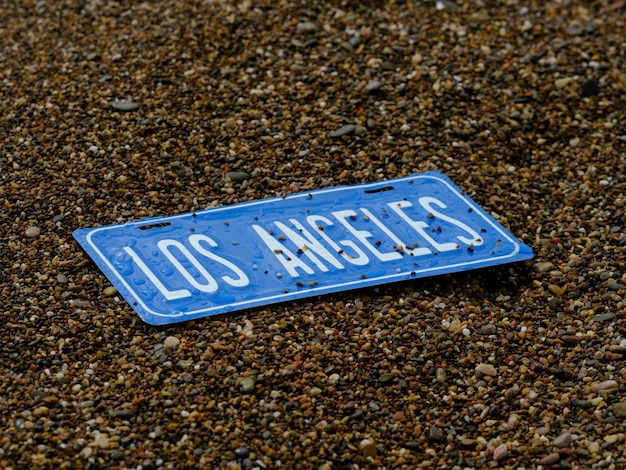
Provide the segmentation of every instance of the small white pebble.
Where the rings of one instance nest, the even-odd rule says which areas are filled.
[[[471,331],[467,328],[463,328],[463,330],[462,331],[464,336],[469,337],[471,335]]]
[[[180,343],[179,339],[173,336],[170,336],[165,339],[163,346],[164,348],[173,349],[177,348]]]
[[[30,226],[32,227],[27,228],[25,232],[25,235],[30,238],[35,238],[39,236],[41,232],[40,228],[35,226]]]

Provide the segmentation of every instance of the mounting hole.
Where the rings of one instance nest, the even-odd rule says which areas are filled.
[[[139,226],[139,230],[148,230],[162,227],[169,226],[172,224],[169,222],[161,222],[163,223],[158,223],[145,225]]]
[[[395,188],[392,186],[388,186],[384,187],[375,189],[368,190],[364,190],[365,193],[370,194],[384,192],[393,190]]]

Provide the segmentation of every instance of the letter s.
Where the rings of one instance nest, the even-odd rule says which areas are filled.
[[[199,253],[227,267],[237,274],[238,279],[228,276],[221,276],[224,281],[232,286],[239,287],[247,286],[250,282],[247,276],[240,268],[230,261],[223,258],[215,254],[201,246],[200,242],[205,241],[210,247],[217,247],[217,243],[206,235],[198,234],[194,234],[189,237],[189,242]]]
[[[448,208],[445,204],[436,198],[424,196],[418,199],[418,201],[421,206],[430,213],[441,219],[454,225],[470,234],[471,238],[459,235],[457,238],[467,245],[479,246],[483,244],[482,239],[479,234],[463,222],[441,213],[435,209],[430,205],[435,205],[443,209]]]

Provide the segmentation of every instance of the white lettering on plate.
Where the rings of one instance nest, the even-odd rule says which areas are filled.
[[[402,255],[396,251],[383,253],[378,250],[368,239],[374,236],[370,231],[356,229],[346,218],[356,217],[357,213],[352,210],[344,210],[342,211],[338,211],[332,212],[332,215],[351,233],[373,254],[382,261],[388,261],[401,259]]]
[[[432,238],[424,229],[429,227],[428,223],[421,221],[417,221],[412,219],[403,211],[400,209],[407,207],[413,207],[413,204],[408,201],[401,201],[387,204],[389,207],[420,234],[433,248],[439,252],[443,252],[453,250],[457,248],[457,244],[453,242],[439,243]]]
[[[181,275],[197,290],[208,293],[213,293],[217,291],[219,286],[216,280],[207,270],[196,256],[179,241],[170,239],[162,239],[157,244],[160,250]],[[201,244],[205,243],[212,248],[218,247],[216,242],[208,236],[200,234],[194,234],[189,237],[189,243],[198,253],[233,271],[237,277],[226,275],[221,276],[222,280],[233,287],[244,287],[250,284],[249,278],[240,268],[230,261],[210,251]],[[125,246],[124,250],[147,277],[167,300],[176,300],[192,296],[191,292],[187,289],[169,290],[139,255],[131,247]],[[187,259],[207,283],[200,283],[181,263],[171,250],[172,246]]]
[[[435,216],[460,228],[470,234],[472,238],[468,238],[463,236],[457,236],[457,238],[467,245],[479,246],[483,244],[482,239],[479,234],[464,223],[458,220],[441,213],[431,207],[435,205],[443,209],[448,208],[445,204],[439,200],[433,197],[428,197],[424,196],[424,197],[419,198],[420,205]]]
[[[318,256],[322,258],[327,262],[339,269],[345,269],[343,265],[299,222],[295,219],[290,219],[290,221],[299,233],[293,231],[282,222],[276,221],[275,224],[285,235],[290,240],[303,251],[303,252],[322,272],[328,272],[328,267],[322,263]]]
[[[129,254],[135,263],[155,286],[167,300],[175,300],[191,296],[192,295],[190,291],[186,289],[182,289],[171,291],[167,288],[131,247],[127,246],[123,248],[126,253]]]
[[[369,263],[369,259],[365,253],[351,240],[344,240],[338,241],[341,245],[348,248],[356,254],[346,253],[344,249],[342,248],[325,233],[324,228],[326,226],[333,226],[332,221],[325,217],[317,215],[307,216],[307,221],[312,228],[316,229],[321,238],[323,238],[329,246],[339,253],[347,261],[355,265],[362,266]]]
[[[230,276],[222,276],[223,280],[230,285],[236,287],[244,287],[249,285],[250,281],[248,277],[240,268],[230,261],[211,252],[203,247],[200,242],[205,242],[210,246],[214,248],[218,246],[216,242],[207,236],[199,234],[189,236],[189,241],[194,248],[201,254],[225,266],[233,271],[239,278],[234,278]]]
[[[277,240],[264,229],[255,223],[252,227],[275,256],[292,277],[299,277],[299,273],[296,269],[301,269],[308,274],[313,274],[314,270],[305,263],[286,247]]]
[[[157,245],[162,252],[190,284],[200,291],[210,293],[217,291],[218,285],[213,277],[188,250],[183,244],[176,240],[169,239],[159,240]],[[200,274],[205,278],[206,284],[198,282],[194,277],[179,261],[170,250],[170,247],[174,247],[186,257]]]

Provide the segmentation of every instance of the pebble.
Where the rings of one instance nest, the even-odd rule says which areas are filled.
[[[103,294],[108,297],[114,296],[117,292],[117,290],[116,288],[112,286],[108,286],[103,290]]]
[[[340,375],[336,373],[329,375],[328,380],[329,384],[334,385],[341,379]]]
[[[592,391],[596,393],[602,391],[616,391],[618,388],[618,383],[614,380],[606,380],[606,381],[595,383],[593,383],[591,387]]]
[[[608,312],[610,313],[605,313],[597,315],[594,316],[592,320],[594,322],[603,322],[610,321],[614,319],[616,315],[612,312]]]
[[[168,336],[164,341],[163,344],[164,348],[171,349],[175,349],[179,347],[180,341],[177,337],[172,336]]]
[[[109,443],[109,439],[107,434],[102,433],[98,433],[93,441],[95,446],[104,449],[108,447]]]
[[[360,446],[360,450],[361,454],[365,457],[374,457],[377,453],[377,449],[375,444],[372,440],[368,439],[365,439],[361,441]]]
[[[233,182],[238,183],[248,180],[250,178],[250,174],[246,172],[235,171],[231,172],[228,172],[225,176]]]
[[[481,326],[480,333],[483,335],[487,336],[494,335],[497,333],[497,329],[496,325],[491,324],[488,324]]]
[[[499,445],[495,448],[493,455],[493,461],[497,461],[502,459],[508,455],[508,449],[507,444],[504,443]]]
[[[615,280],[612,279],[607,282],[607,289],[614,292],[619,291],[619,290],[624,288],[624,285],[615,281]]]
[[[246,447],[237,447],[234,452],[236,457],[239,459],[245,459],[249,457],[250,455],[249,449]]]
[[[39,237],[39,236],[41,232],[40,228],[36,226],[31,226],[26,229],[25,234],[28,238],[34,238]]]
[[[560,448],[567,447],[571,444],[572,440],[572,436],[571,433],[567,432],[562,434],[555,439],[553,440],[552,444],[556,447]]]
[[[393,373],[384,373],[379,377],[379,381],[382,383],[386,383],[391,381],[395,378],[395,374]]]
[[[444,437],[444,432],[439,428],[435,426],[430,426],[429,429],[428,435],[428,439],[432,441],[441,441]]]
[[[483,375],[494,377],[498,374],[498,373],[494,366],[490,364],[480,363],[482,364],[477,365],[476,367],[476,371]]]
[[[535,263],[535,268],[538,272],[542,273],[547,272],[553,269],[554,269],[554,264],[550,262],[540,262],[536,264]]]
[[[122,408],[120,409],[116,409],[109,411],[109,415],[114,418],[123,419],[128,419],[132,418],[135,414],[134,410],[130,409]]]
[[[367,133],[367,129],[365,126],[357,125],[356,124],[354,131],[355,134],[360,136],[365,134]]]
[[[241,380],[241,389],[243,393],[252,393],[255,391],[256,381],[256,377],[253,376],[249,376]]]
[[[593,79],[587,79],[583,81],[581,88],[581,97],[590,97],[597,96],[600,91],[599,85],[597,81]]]
[[[137,110],[139,108],[138,104],[132,101],[124,100],[121,100],[117,101],[113,101],[112,106],[115,110],[125,112],[129,112]]]
[[[539,465],[553,465],[559,462],[561,458],[560,454],[558,452],[554,452],[545,456],[538,461]]]
[[[620,433],[618,434],[611,434],[604,436],[603,441],[609,444],[613,444],[617,442],[624,441],[624,434]]]
[[[332,132],[330,135],[331,138],[341,138],[341,137],[354,134],[356,130],[356,126],[353,124],[347,124],[349,125],[345,125],[338,129]]]
[[[614,415],[619,418],[626,418],[626,402],[621,402],[617,403],[612,404],[612,410]]]
[[[555,85],[557,89],[561,89],[565,87],[575,80],[574,79],[573,77],[564,77],[555,80]]]
[[[367,83],[367,84],[364,88],[364,92],[369,93],[374,93],[378,91],[382,88],[382,83],[379,81],[375,80]]]
[[[319,26],[312,22],[304,21],[306,22],[301,22],[297,24],[296,29],[297,33],[300,34],[304,35],[314,33],[320,30]]]

